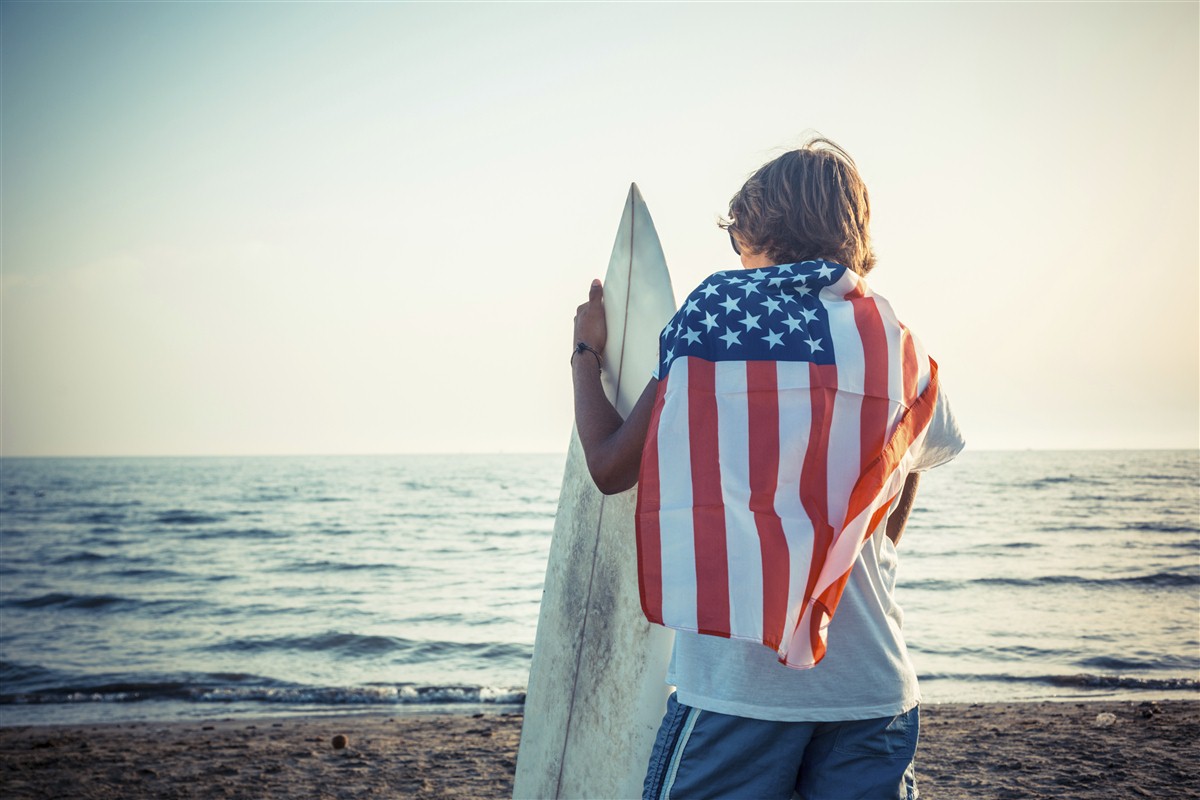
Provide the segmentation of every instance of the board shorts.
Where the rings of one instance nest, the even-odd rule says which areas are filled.
[[[672,693],[650,758],[642,800],[720,798],[789,799],[796,795],[805,800],[915,800],[918,796],[913,765],[919,730],[919,707],[893,717],[841,722],[784,722],[752,719],[696,709],[679,703]]]

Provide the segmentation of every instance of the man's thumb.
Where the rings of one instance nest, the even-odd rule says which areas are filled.
[[[597,304],[601,302],[603,298],[603,290],[601,282],[599,279],[594,279],[591,285],[589,293],[589,302],[593,304]]]

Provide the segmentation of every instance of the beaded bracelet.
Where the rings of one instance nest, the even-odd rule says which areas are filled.
[[[600,353],[583,341],[578,342],[570,358],[570,364],[573,366],[574,357],[580,353],[585,352],[589,352],[594,355],[597,361],[598,368],[602,370],[602,361]]]

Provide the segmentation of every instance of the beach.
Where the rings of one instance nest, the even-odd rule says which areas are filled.
[[[66,797],[96,800],[123,798],[509,798],[523,717],[519,713],[462,715],[393,715],[371,714],[86,725],[0,727],[0,795],[10,800]],[[920,795],[928,800],[1035,798],[1086,800],[1105,798],[1200,798],[1200,700],[939,704],[924,706],[917,766]]]

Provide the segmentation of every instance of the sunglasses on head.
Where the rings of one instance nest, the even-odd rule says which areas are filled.
[[[741,251],[734,236],[731,228],[726,230],[728,230],[730,241],[732,248],[736,255],[741,256]]]

